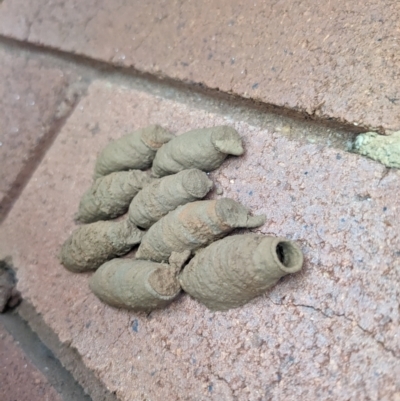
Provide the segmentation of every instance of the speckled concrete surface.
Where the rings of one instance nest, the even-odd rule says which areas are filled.
[[[330,118],[366,126],[371,129],[400,130],[400,83],[398,73],[400,63],[399,30],[400,3],[395,0],[380,2],[369,0],[341,0],[317,3],[311,0],[246,2],[242,1],[209,0],[200,2],[171,0],[152,2],[116,0],[69,1],[57,0],[53,1],[37,0],[27,3],[23,0],[4,0],[0,6],[0,33],[17,39],[87,56],[114,64],[194,83],[304,112],[312,116]]]
[[[62,399],[54,389],[48,382],[46,378],[29,360],[18,345],[8,333],[0,323],[0,399],[3,401],[62,401]]]
[[[0,220],[14,198],[19,187],[25,183],[26,177],[30,175],[32,168],[32,159],[38,156],[37,151],[39,145],[43,146],[43,142],[52,134],[50,131],[55,120],[63,116],[69,109],[67,98],[68,79],[62,70],[53,67],[41,59],[33,60],[23,54],[10,51],[0,48],[0,166]]]
[[[62,341],[77,350],[86,366],[94,370],[109,389],[123,400],[276,400],[321,399],[398,400],[400,396],[399,286],[400,276],[399,200],[400,174],[363,157],[319,145],[293,141],[272,129],[261,130],[248,124],[183,104],[97,81],[72,114],[0,230],[0,257],[11,254],[19,277],[18,287]],[[242,158],[230,158],[212,177],[216,184],[224,189],[224,195],[241,201],[256,212],[267,214],[267,222],[259,231],[266,234],[282,235],[299,241],[305,255],[305,266],[301,273],[286,278],[270,292],[242,308],[224,313],[212,313],[185,295],[167,309],[146,315],[115,310],[100,303],[90,292],[87,284],[89,276],[69,273],[60,266],[57,256],[61,245],[75,227],[72,220],[80,197],[91,181],[96,154],[110,139],[151,123],[159,123],[178,133],[197,127],[225,124],[235,126],[244,138],[246,153]]]

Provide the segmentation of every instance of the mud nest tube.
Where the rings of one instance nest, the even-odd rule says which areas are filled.
[[[303,263],[303,255],[298,245],[288,239],[272,237],[251,233],[227,236],[238,228],[254,229],[263,225],[266,219],[264,215],[253,216],[249,209],[235,200],[227,198],[203,200],[214,186],[207,173],[221,167],[227,157],[243,155],[244,151],[242,140],[238,132],[231,127],[225,126],[197,129],[175,136],[158,124],[135,131],[109,143],[100,153],[95,164],[94,183],[82,196],[76,220],[84,224],[77,228],[64,243],[60,255],[61,263],[73,273],[93,271],[89,287],[99,299],[111,306],[145,312],[166,307],[183,291],[212,310],[226,310],[244,305],[277,283],[281,277],[299,271]],[[135,258],[119,258],[132,250],[138,246]]]

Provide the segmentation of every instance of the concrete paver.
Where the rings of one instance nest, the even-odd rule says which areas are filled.
[[[8,209],[18,191],[32,172],[32,161],[39,156],[44,144],[52,135],[52,124],[64,115],[71,105],[66,102],[67,96],[68,80],[62,70],[51,66],[42,60],[31,59],[23,54],[0,49],[0,120],[0,220]]]
[[[223,115],[104,82],[95,82],[75,109],[0,229],[0,258],[11,254],[18,278],[18,288],[63,342],[77,350],[86,366],[94,371],[107,388],[123,400],[142,399],[208,400],[353,399],[393,400],[400,397],[399,287],[400,281],[399,194],[400,188],[400,171],[386,169],[374,161],[336,149],[289,139],[271,127],[261,129]],[[305,255],[305,266],[301,273],[284,279],[278,286],[245,307],[224,313],[213,313],[185,295],[167,309],[146,315],[116,310],[102,304],[90,292],[87,285],[90,274],[73,274],[62,268],[57,258],[62,243],[74,229],[73,216],[77,209],[80,197],[90,184],[96,156],[108,141],[130,131],[156,122],[178,133],[197,127],[227,124],[234,126],[244,138],[246,153],[242,158],[231,158],[217,171],[210,175],[226,196],[241,201],[255,212],[267,214],[267,223],[258,231],[266,234],[281,235],[299,241]]]
[[[19,359],[18,355],[23,355],[24,359],[30,363],[26,364],[28,371],[37,370],[39,374],[44,376],[47,387],[51,387],[64,401],[91,401],[90,397],[86,395],[82,387],[76,382],[71,373],[62,366],[56,355],[62,350],[54,344],[46,333],[37,329],[36,324],[41,318],[34,312],[30,315],[31,306],[26,302],[22,302],[15,310],[0,314],[0,327],[6,330],[11,337],[12,342],[12,346],[9,346],[9,342],[2,344],[0,347],[4,345],[5,357],[1,359],[1,365],[5,374],[9,369],[13,370],[14,363],[18,364]],[[9,390],[15,387],[22,386],[26,390],[29,386],[29,378],[25,377],[25,380],[17,375],[9,374],[6,379],[7,387],[0,390],[4,390],[4,393],[9,392],[10,397],[16,393]],[[109,399],[98,397],[98,393],[96,400],[109,401]],[[19,398],[11,398],[11,401],[19,401]],[[29,319],[24,319],[28,313]],[[45,343],[40,339],[45,339]],[[52,352],[53,349],[56,353]],[[3,401],[3,397],[0,398]]]
[[[45,376],[33,365],[18,345],[0,323],[0,399],[3,401],[62,401],[62,399],[59,395],[49,383]]]
[[[180,80],[251,98],[311,115],[361,125],[372,130],[395,131],[400,129],[400,82],[398,73],[400,62],[399,27],[400,3],[395,0],[380,2],[369,0],[341,0],[333,2],[295,1],[262,1],[254,2],[210,0],[200,2],[171,0],[151,3],[137,0],[128,2],[124,0],[69,1],[57,0],[52,1],[38,0],[27,3],[22,0],[4,0],[0,6],[0,34],[86,56],[110,63]]]

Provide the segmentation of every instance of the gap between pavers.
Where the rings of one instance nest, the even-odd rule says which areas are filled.
[[[51,351],[61,363],[73,376],[79,383],[86,394],[90,394],[90,397],[84,396],[75,388],[75,384],[70,385],[69,379],[62,383],[63,386],[69,386],[68,391],[61,388],[61,394],[67,399],[64,401],[71,401],[71,393],[79,398],[79,400],[108,401],[117,401],[115,394],[107,390],[102,382],[96,376],[92,370],[87,368],[87,366],[83,363],[80,354],[68,342],[64,343],[60,342],[58,335],[54,332],[54,328],[44,322],[43,318],[29,302],[25,301],[18,307],[17,312],[21,319],[29,323],[30,328],[36,333],[40,339]]]
[[[357,155],[317,145],[294,141],[268,128],[262,130],[226,116],[104,82],[95,82],[70,117],[1,228],[0,237],[0,257],[11,255],[17,271],[19,290],[63,343],[76,350],[85,366],[122,400],[140,399],[215,400],[303,399],[312,395],[321,399],[373,399],[390,400],[400,396],[400,359],[398,298],[400,241],[398,234],[400,174]],[[305,255],[305,265],[301,273],[285,279],[267,294],[242,308],[223,313],[212,313],[185,295],[167,309],[146,315],[112,309],[102,304],[90,293],[87,284],[90,274],[71,274],[61,267],[56,257],[63,242],[74,229],[73,217],[84,190],[90,185],[96,156],[109,140],[151,123],[158,123],[178,133],[199,127],[226,124],[234,126],[243,136],[246,152],[242,158],[231,158],[217,171],[210,175],[226,196],[242,202],[256,213],[266,213],[268,222],[258,231],[267,234],[280,235],[299,241]]]
[[[27,4],[25,0],[4,0],[0,5],[0,34],[20,40],[107,62],[115,66],[132,67],[140,71],[191,83],[294,110],[319,118],[333,119],[376,129],[396,131],[400,129],[400,87],[397,73],[400,62],[398,36],[398,23],[400,8],[398,1],[378,2],[373,0],[355,1],[341,0],[317,3],[311,0],[246,2],[215,0],[196,2],[183,2],[172,0],[157,2],[114,0],[99,0],[92,2],[54,0],[50,3],[45,0],[36,0]]]
[[[35,329],[40,326],[38,315],[26,303],[22,303],[18,309],[18,314],[15,310],[0,314],[0,348],[2,353],[0,379],[0,400],[35,401],[91,401],[91,399],[76,382],[68,371],[62,367],[59,361],[49,349],[42,343],[38,337],[22,319],[20,315],[28,316],[31,323],[35,322]],[[63,348],[55,347],[58,352]],[[55,345],[52,341],[45,342]],[[43,328],[40,332],[44,335]],[[48,335],[45,340],[49,340]]]
[[[0,221],[3,219],[49,146],[63,120],[71,111],[80,90],[73,84],[77,79],[77,74],[56,67],[43,58],[33,57],[27,52],[15,51],[1,47],[0,52],[0,146]]]
[[[62,401],[62,399],[52,386],[48,382],[46,378],[30,361],[22,351],[11,335],[6,331],[0,321],[0,399],[5,401],[7,400],[30,401]]]

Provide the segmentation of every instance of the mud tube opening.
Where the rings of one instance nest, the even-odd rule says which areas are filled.
[[[301,269],[303,262],[303,256],[301,251],[298,246],[291,242],[287,241],[279,241],[275,249],[277,257],[282,266],[280,267],[284,270],[288,272],[295,272]]]

